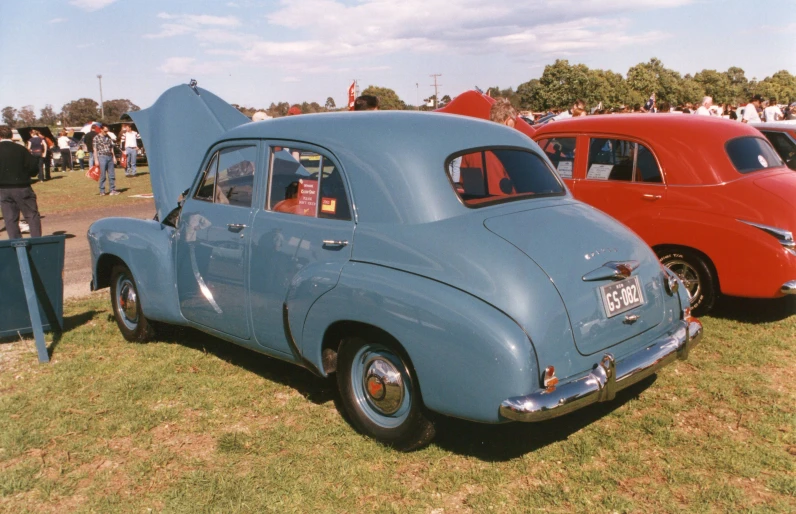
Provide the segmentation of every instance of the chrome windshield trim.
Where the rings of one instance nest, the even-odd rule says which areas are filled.
[[[678,359],[685,360],[690,351],[701,339],[703,330],[701,322],[694,318],[686,318],[678,323],[676,329],[645,347],[619,360],[615,360],[611,354],[606,353],[599,362],[594,365],[591,371],[574,377],[567,381],[527,395],[509,398],[500,404],[499,413],[503,418],[516,421],[531,422],[542,421],[569,413],[593,403],[611,400],[616,392],[636,383],[653,374],[663,367]]]
[[[794,241],[792,232],[784,229],[765,225],[740,219],[736,220],[759,229],[777,238],[782,246],[789,249],[796,249],[796,241]]]

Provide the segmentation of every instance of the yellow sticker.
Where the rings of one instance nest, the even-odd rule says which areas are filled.
[[[322,198],[321,212],[334,214],[336,211],[336,199],[330,198]]]

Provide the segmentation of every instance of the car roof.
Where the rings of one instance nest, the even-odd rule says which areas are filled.
[[[349,181],[360,221],[387,223],[423,223],[451,217],[466,212],[454,192],[445,170],[446,160],[453,154],[468,149],[499,146],[524,148],[539,151],[532,139],[517,131],[495,123],[472,118],[444,114],[398,111],[370,111],[311,114],[279,118],[244,124],[228,131],[221,139],[268,139],[286,142],[295,141],[308,143],[326,149],[339,160]]]
[[[796,120],[789,122],[778,122],[756,123],[749,124],[759,130],[771,130],[792,132],[796,132]]]
[[[733,166],[724,148],[725,142],[738,137],[764,137],[758,130],[746,124],[717,117],[680,114],[613,114],[580,117],[551,122],[538,129],[534,138],[538,140],[549,134],[599,134],[624,136],[641,141],[653,151],[666,175],[668,183],[687,185],[703,185],[730,182],[744,177]]]

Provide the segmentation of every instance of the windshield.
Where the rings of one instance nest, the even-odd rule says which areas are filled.
[[[489,204],[522,198],[565,194],[565,188],[554,172],[541,157],[529,151],[513,149],[485,149],[454,155],[448,161],[447,170],[454,188],[466,206],[477,207]]]
[[[768,141],[762,138],[754,137],[741,137],[728,141],[724,146],[729,157],[737,171],[744,174],[764,169],[783,166],[783,162],[773,149]]]

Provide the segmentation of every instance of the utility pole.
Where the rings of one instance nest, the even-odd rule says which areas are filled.
[[[102,75],[98,73],[97,77],[99,80],[100,98],[100,102],[101,118],[104,122],[104,106],[102,90]]]
[[[437,77],[441,77],[443,75],[441,74],[431,74],[433,75],[429,75],[434,78],[434,82],[433,86],[435,91],[434,96],[434,109],[436,109],[438,104],[438,88],[442,85],[437,83]]]

